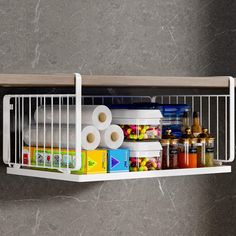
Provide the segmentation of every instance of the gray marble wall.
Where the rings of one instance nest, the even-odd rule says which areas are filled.
[[[49,0],[0,0],[0,73],[27,73],[72,72],[80,70],[82,74],[156,75],[236,75],[236,39],[236,28],[236,1],[196,0],[99,0],[95,1],[89,0]],[[0,172],[0,235],[22,235],[79,235],[83,236],[126,235],[236,235],[236,172],[234,163],[232,174],[140,180],[92,183],[71,183],[5,175],[5,167],[1,163]]]

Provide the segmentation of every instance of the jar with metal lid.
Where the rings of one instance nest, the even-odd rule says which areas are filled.
[[[209,134],[207,129],[205,127],[202,131],[202,133],[198,135],[198,145],[197,149],[198,159],[198,167],[212,167],[214,164],[214,138]]]
[[[197,166],[197,138],[196,138],[192,135],[190,127],[185,130],[185,134],[183,134],[179,142],[178,149],[178,164],[179,168],[196,168]]]
[[[162,145],[162,169],[171,169],[178,168],[178,140],[175,136],[171,134],[171,129],[167,129],[165,133],[162,137],[161,143]]]

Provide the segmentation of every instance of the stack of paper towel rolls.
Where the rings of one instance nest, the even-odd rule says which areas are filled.
[[[34,114],[34,118],[38,126],[34,125],[25,130],[24,135],[24,140],[26,144],[50,147],[57,147],[75,149],[75,105],[68,106],[64,105],[59,106],[57,105],[52,106],[41,106],[37,108]],[[82,149],[89,150],[95,150],[98,146],[104,148],[115,149],[119,148],[123,142],[124,137],[122,129],[116,125],[111,125],[112,117],[110,109],[103,105],[84,105],[82,108],[82,120],[81,141]],[[37,133],[39,137],[35,137]],[[58,135],[60,131],[61,135]]]

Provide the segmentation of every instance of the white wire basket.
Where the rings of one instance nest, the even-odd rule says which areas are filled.
[[[191,112],[195,111],[199,111],[200,115],[200,120],[203,127],[207,127],[209,131],[215,138],[215,160],[220,165],[225,162],[231,162],[234,160],[235,152],[234,95],[234,79],[229,76],[229,89],[227,94],[185,95],[158,95],[153,97],[147,96],[81,96],[81,76],[75,73],[76,79],[76,94],[68,94],[64,95],[60,94],[28,95],[6,95],[4,98],[3,111],[4,109],[3,124],[3,161],[12,169],[31,169],[33,168],[43,170],[50,169],[69,174],[73,171],[81,168],[81,108],[82,104],[90,105],[99,104],[118,104],[149,103],[154,102],[164,104],[188,104],[191,108]],[[46,119],[46,107],[51,106],[51,115],[53,118],[53,107],[57,106],[59,110],[58,120],[57,124],[53,123],[47,124]],[[97,177],[97,180],[110,179],[130,178],[138,175],[144,177],[143,173],[127,173],[122,177],[116,177],[120,174],[112,178],[110,174],[105,174],[109,177]],[[37,119],[39,115],[37,107],[39,107],[43,110],[44,122],[39,123]],[[62,122],[61,107],[66,108],[66,114],[63,114],[66,121]],[[75,141],[71,140],[71,129],[74,129],[75,135]],[[71,128],[70,119],[72,118],[76,121],[74,127]],[[38,153],[32,162],[31,152]],[[167,171],[161,170],[164,176],[168,176]],[[70,109],[71,105],[75,107],[75,113]],[[96,175],[90,179],[96,180]],[[46,174],[40,177],[49,176]],[[182,170],[183,174],[187,170]],[[153,173],[148,175],[153,177]]]

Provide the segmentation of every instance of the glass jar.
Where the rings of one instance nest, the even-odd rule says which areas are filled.
[[[198,135],[198,145],[197,149],[198,159],[198,167],[210,167],[214,166],[214,138],[209,134],[207,129],[203,129],[202,133]]]
[[[124,140],[127,141],[150,141],[159,140],[161,139],[162,131],[162,115],[160,111],[156,109],[152,110],[147,110],[125,109],[113,109],[111,110],[112,114],[112,123],[115,124],[119,125],[122,129],[124,133]]]
[[[189,129],[186,129],[186,133],[184,134],[180,140],[178,151],[179,151],[178,156],[178,164],[179,168],[196,168],[197,166],[197,138],[194,138],[191,133],[191,129],[187,128]]]
[[[207,167],[211,167],[214,166],[214,139],[215,138],[211,137],[207,139],[206,146],[205,162],[205,166]]]
[[[167,129],[165,133],[165,136],[164,134],[161,141],[162,147],[162,169],[171,169],[178,168],[178,140],[175,136],[171,134],[171,130],[169,129]]]

